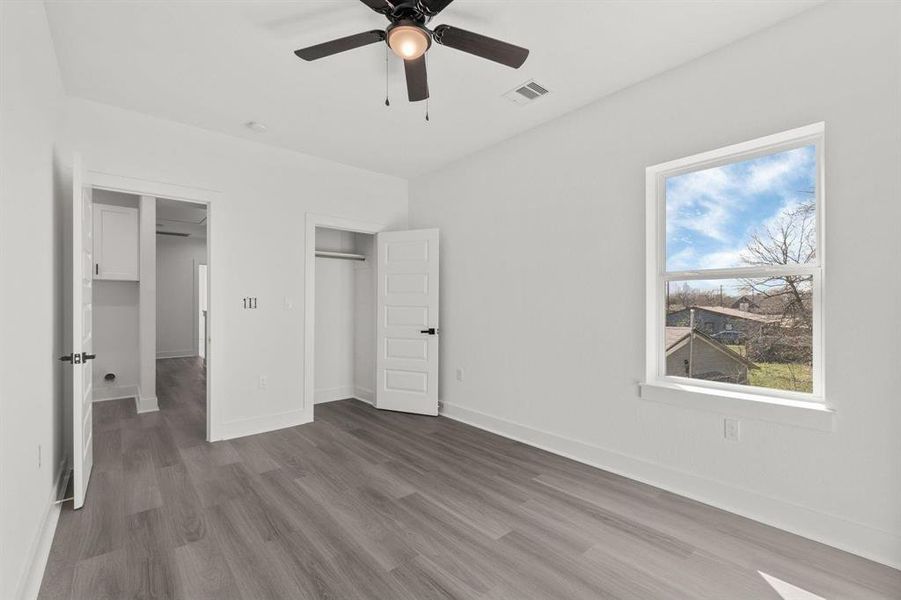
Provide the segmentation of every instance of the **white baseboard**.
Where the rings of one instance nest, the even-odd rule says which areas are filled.
[[[366,388],[359,387],[355,387],[354,390],[353,397],[359,400],[367,403],[374,406],[375,404],[375,395],[374,391]]]
[[[314,390],[314,404],[329,402],[351,398],[354,396],[354,386],[342,386],[340,387]]]
[[[33,600],[37,598],[39,593],[61,510],[61,504],[56,503],[63,480],[68,471],[65,459],[58,467],[59,471],[55,481],[40,528],[27,551],[25,567],[17,587],[16,597],[25,600]]]
[[[181,358],[193,357],[197,356],[197,351],[192,349],[185,350],[163,351],[156,351],[156,359]]]
[[[93,392],[93,402],[98,402],[112,400],[116,400],[128,398],[137,398],[139,395],[139,389],[137,385],[95,385]]]
[[[145,396],[139,395],[135,397],[136,409],[139,414],[157,411],[159,410],[158,399],[156,396]]]
[[[301,409],[282,413],[232,421],[218,424],[215,428],[217,440],[223,440],[237,438],[255,434],[268,432],[312,422],[311,412]]]
[[[611,451],[590,443],[572,439],[486,414],[454,404],[442,402],[440,414],[447,417],[591,466],[615,473],[763,523],[834,547],[892,567],[901,569],[901,537],[890,532],[768,496],[638,458]]]

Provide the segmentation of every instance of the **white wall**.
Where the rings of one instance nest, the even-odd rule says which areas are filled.
[[[156,322],[157,314],[156,306],[157,298],[156,273],[156,213],[157,201],[155,197],[142,194],[139,198],[139,236],[140,242],[138,296],[138,350],[139,372],[138,396],[136,400],[136,407],[139,413],[158,410],[158,403],[156,393],[156,354],[157,332]]]
[[[156,357],[161,358],[197,355],[197,323],[198,319],[196,273],[197,265],[206,263],[206,240],[199,237],[183,237],[156,235],[157,274],[156,321]]]
[[[355,271],[353,261],[319,257],[315,262],[316,288],[315,311],[316,322],[314,377],[315,402],[324,402],[348,398],[354,396],[354,333],[355,329],[354,306]],[[353,233],[317,227],[316,236],[316,249],[340,252],[353,252]]]
[[[62,354],[62,291],[61,286],[64,183],[54,162],[54,142],[62,96],[62,87],[42,3],[0,2],[0,273],[2,289],[0,296],[0,489],[0,598],[16,598],[33,592],[34,577],[29,580],[29,566],[37,552],[44,523],[58,513],[49,511],[63,452],[63,386],[66,366],[55,359]],[[38,582],[43,567],[41,563],[31,572]],[[38,465],[38,446],[43,460]]]
[[[138,282],[95,280],[93,286],[93,350],[97,357],[93,364],[94,401],[137,395],[139,379],[138,318],[139,303]],[[93,190],[93,203],[138,208],[138,197],[105,190]],[[108,372],[116,375],[115,381],[107,382],[104,378]]]
[[[208,367],[214,435],[225,438],[309,421],[312,417],[312,398],[303,402],[303,323],[304,223],[306,211],[405,228],[407,216],[407,183],[402,180],[84,100],[68,100],[62,143],[67,157],[75,148],[83,152],[87,168],[154,182],[172,183],[210,191],[214,198],[210,211],[210,353]],[[259,309],[243,310],[241,298],[256,295]],[[266,390],[258,386],[260,374],[268,377]]]
[[[446,412],[887,563],[901,566],[901,352],[896,333],[900,331],[901,241],[896,228],[901,219],[901,90],[901,56],[898,3],[830,3],[410,183],[411,226],[442,228],[441,395]],[[826,121],[827,285],[825,304],[827,400],[838,410],[836,431],[827,433],[766,422],[744,421],[741,443],[724,442],[722,415],[643,401],[636,395],[644,364],[644,171],[646,166],[819,121]],[[466,370],[462,384],[453,377],[457,366]],[[880,318],[861,321],[861,310]]]
[[[132,281],[111,281],[95,280],[93,286],[93,349],[96,356],[93,367],[94,393],[94,401],[137,395],[139,381],[138,318],[138,307],[139,303],[138,282]],[[116,375],[115,382],[106,382],[104,378],[109,372]]]
[[[364,262],[354,262],[354,373],[353,378],[355,397],[372,403],[375,399],[376,363],[376,290],[375,267],[375,235],[356,233],[354,237],[354,252],[368,256]]]

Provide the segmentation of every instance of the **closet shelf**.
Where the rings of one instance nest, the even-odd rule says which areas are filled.
[[[366,256],[361,254],[328,251],[322,250],[315,250],[315,257],[340,259],[347,260],[362,261],[366,261]]]

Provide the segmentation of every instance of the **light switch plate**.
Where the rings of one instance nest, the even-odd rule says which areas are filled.
[[[724,418],[724,428],[723,432],[725,440],[736,442],[740,441],[740,420],[733,418]]]

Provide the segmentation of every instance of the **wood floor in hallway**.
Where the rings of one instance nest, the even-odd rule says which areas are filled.
[[[708,599],[780,599],[791,586],[827,599],[901,598],[901,572],[708,506],[446,419],[382,412],[353,399],[316,406],[316,423],[225,442],[204,443],[203,369],[195,359],[159,360],[159,413],[136,415],[132,401],[110,401],[95,405],[95,465],[84,509],[63,508],[41,590],[41,599],[179,598],[184,599],[368,599],[391,600],[443,598],[521,599],[539,598]]]

